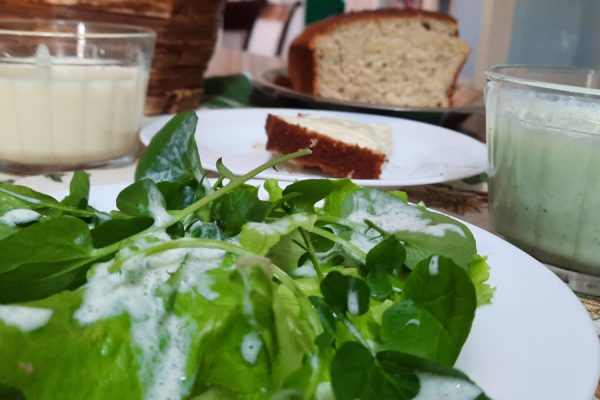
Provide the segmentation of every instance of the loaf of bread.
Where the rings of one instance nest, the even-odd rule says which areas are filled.
[[[459,38],[456,20],[448,15],[421,11],[406,11],[390,9],[352,13],[335,16],[311,25],[293,41],[289,52],[288,67],[289,77],[295,90],[333,99],[376,104],[416,107],[447,107],[451,105],[451,97],[457,76],[470,51],[469,46]]]
[[[310,148],[313,154],[293,160],[299,165],[319,168],[323,171],[336,177],[345,177],[359,179],[379,179],[382,168],[392,148],[392,129],[389,125],[370,124],[310,114],[300,114],[296,116],[276,116],[270,114],[267,119],[266,130],[268,138],[267,149],[280,154],[287,154],[303,148]]]

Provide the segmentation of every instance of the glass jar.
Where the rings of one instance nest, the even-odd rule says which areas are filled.
[[[492,226],[495,232],[542,261],[566,271],[565,277],[579,290],[600,295],[600,228],[600,71],[586,68],[566,68],[535,66],[506,66],[491,67],[486,73],[486,115],[487,137],[490,166],[490,211]]]
[[[11,172],[28,173],[124,164],[133,161],[139,148],[138,134],[141,127],[150,65],[154,50],[155,33],[147,29],[124,25],[67,21],[1,20],[0,26],[0,168]]]

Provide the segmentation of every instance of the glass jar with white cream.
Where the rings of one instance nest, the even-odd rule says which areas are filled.
[[[487,136],[490,165],[490,211],[493,228],[497,233],[550,266],[575,289],[600,296],[600,70],[580,68],[567,68],[532,66],[498,66],[487,70],[486,103]]]
[[[150,65],[154,50],[155,33],[147,29],[125,25],[62,21],[16,20],[0,20],[0,169],[18,173],[27,173],[132,163],[139,148],[138,133],[141,127]]]

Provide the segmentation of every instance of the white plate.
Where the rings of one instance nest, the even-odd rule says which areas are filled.
[[[535,400],[591,400],[600,374],[600,347],[593,325],[583,306],[566,285],[540,263],[522,251],[492,234],[467,223],[475,236],[479,254],[487,256],[491,269],[490,283],[497,288],[492,305],[482,307],[477,310],[471,333],[455,366],[464,371],[494,399],[518,400],[522,399]],[[102,209],[114,207],[114,200],[119,190],[130,183],[132,168],[115,172],[105,171],[92,172],[92,205]],[[65,177],[63,184],[50,183],[45,178],[28,178],[18,181],[36,188],[50,190],[59,198],[67,193],[69,177]]]
[[[377,180],[354,180],[362,186],[392,187],[428,184],[460,179],[479,174],[487,169],[487,156],[484,144],[463,134],[433,125],[403,119],[355,113],[293,109],[245,108],[243,109],[201,110],[197,112],[199,118],[196,137],[201,158],[204,168],[210,171],[216,171],[215,162],[222,156],[225,165],[235,173],[241,175],[273,158],[272,154],[265,149],[266,142],[265,123],[268,114],[293,115],[298,112],[333,116],[363,122],[387,124],[393,126],[393,151],[383,169],[381,178]],[[263,172],[258,177],[292,181],[298,179],[321,177],[329,177],[310,170],[296,170],[292,172],[283,168]],[[143,143],[147,145],[156,132],[172,117],[164,116],[142,129],[140,136]]]

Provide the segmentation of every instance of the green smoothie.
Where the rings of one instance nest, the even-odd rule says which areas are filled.
[[[600,277],[600,102],[597,96],[588,93],[581,96],[536,88],[523,89],[496,82],[489,82],[486,96],[488,145],[490,161],[490,209],[493,227],[496,232],[542,261],[568,269]]]

